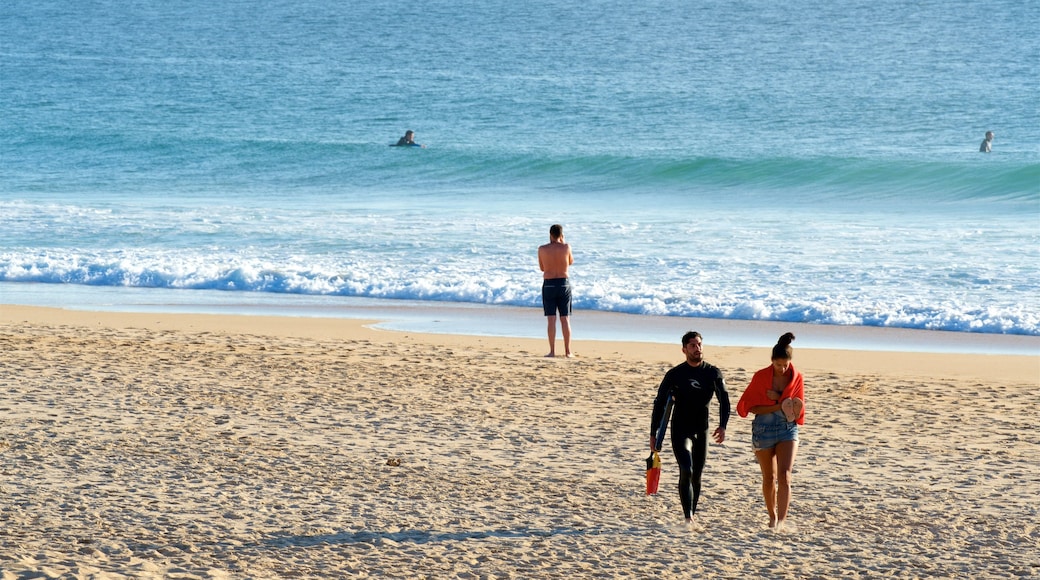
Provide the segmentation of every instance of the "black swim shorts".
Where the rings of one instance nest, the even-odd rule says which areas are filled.
[[[556,278],[543,280],[542,295],[543,309],[545,316],[555,316],[558,311],[560,316],[569,316],[571,313],[571,288],[568,278]]]

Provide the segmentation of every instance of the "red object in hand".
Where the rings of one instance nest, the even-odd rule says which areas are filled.
[[[661,474],[661,464],[659,454],[654,450],[646,461],[647,465],[646,476],[646,491],[647,495],[653,495],[657,493]]]

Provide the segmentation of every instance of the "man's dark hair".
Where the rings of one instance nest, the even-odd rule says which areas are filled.
[[[683,347],[687,346],[689,342],[696,338],[703,339],[702,335],[698,332],[694,331],[689,331],[683,335],[682,340],[682,345]]]

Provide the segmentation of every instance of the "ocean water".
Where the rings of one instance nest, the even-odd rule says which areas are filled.
[[[214,290],[243,298],[380,299],[438,304],[537,307],[541,280],[534,251],[558,222],[574,248],[575,317],[581,311],[1040,336],[1040,3],[1016,0],[721,2],[490,2],[148,1],[13,1],[0,3],[0,302],[38,287],[175,290],[178,304],[210,301]],[[388,148],[408,128],[426,148]],[[997,133],[991,155],[977,152],[986,130]]]

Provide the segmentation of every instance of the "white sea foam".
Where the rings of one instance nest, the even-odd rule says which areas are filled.
[[[1018,240],[1037,240],[1028,223],[1013,216],[991,218],[992,237],[981,235],[975,217],[951,212],[940,216],[945,228],[937,235],[930,224],[909,220],[887,227],[885,215],[807,216],[789,224],[786,218],[750,219],[757,213],[740,207],[716,208],[711,217],[664,211],[648,224],[617,221],[611,208],[596,208],[591,194],[587,211],[570,214],[566,234],[574,249],[575,308],[655,315],[894,327],[1013,334],[1040,334],[1036,296],[1040,294],[1040,268],[1036,247]],[[495,210],[496,196],[490,194],[479,204],[489,212],[481,221],[460,215],[453,202],[439,207],[428,199],[422,216],[408,208],[371,210],[359,218],[351,208],[329,212],[293,209],[274,202],[246,206],[208,205],[204,211],[187,207],[193,200],[168,199],[163,207],[4,203],[6,247],[0,252],[0,281],[347,296],[526,306],[540,303],[540,276],[533,250],[547,239],[547,222],[536,210],[519,216]]]

